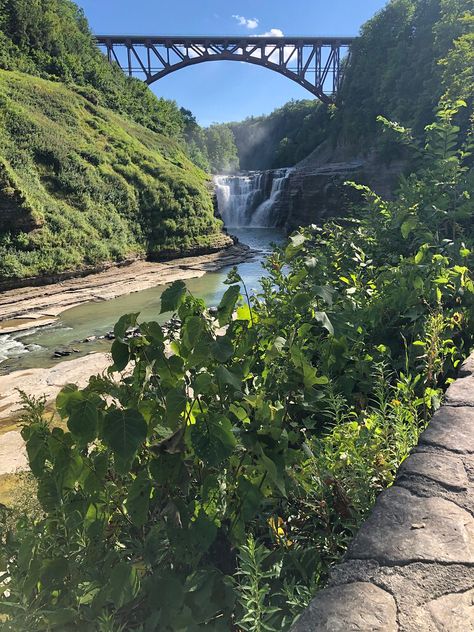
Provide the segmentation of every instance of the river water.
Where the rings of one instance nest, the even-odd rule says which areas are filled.
[[[153,320],[164,322],[169,315],[160,316],[160,298],[166,284],[102,302],[91,302],[63,312],[55,324],[47,327],[30,330],[12,335],[0,335],[0,374],[6,374],[19,369],[52,367],[64,358],[54,356],[56,351],[71,351],[70,359],[95,351],[110,351],[111,341],[105,337],[123,313],[140,312],[140,321]],[[290,172],[289,168],[265,172],[253,172],[237,175],[214,176],[214,181],[220,214],[229,232],[239,238],[242,243],[249,245],[256,254],[253,260],[239,264],[238,269],[249,291],[259,289],[259,280],[264,273],[261,262],[271,250],[271,243],[280,243],[285,239],[282,231],[275,228],[276,216],[272,211],[279,200],[286,179]],[[197,297],[203,298],[209,307],[217,305],[227,286],[223,285],[230,268],[224,268],[217,272],[210,272],[201,277],[186,281],[187,288]]]

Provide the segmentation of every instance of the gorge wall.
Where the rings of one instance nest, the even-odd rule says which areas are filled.
[[[360,193],[344,183],[351,181],[368,186],[383,197],[390,198],[397,185],[400,176],[406,168],[407,161],[399,159],[385,165],[379,158],[375,149],[365,156],[347,152],[343,147],[330,151],[322,145],[290,172],[280,199],[280,205],[286,209],[285,228],[290,232],[300,226],[314,223],[319,224],[331,217],[342,217],[356,203],[360,202]],[[283,209],[277,209],[281,213]]]

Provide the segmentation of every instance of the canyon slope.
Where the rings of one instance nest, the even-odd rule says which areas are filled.
[[[164,259],[212,251],[231,245],[233,241],[222,232],[222,223],[214,216],[211,179],[187,157],[183,137],[184,118],[175,103],[158,98],[141,82],[124,76],[118,68],[111,66],[97,48],[82,13],[70,0],[39,0],[32,4],[17,0],[4,0],[0,17],[0,200],[0,289],[22,285],[27,280],[48,280],[99,269],[108,264],[139,258]]]

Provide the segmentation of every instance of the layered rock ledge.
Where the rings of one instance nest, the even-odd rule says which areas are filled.
[[[474,632],[474,353],[462,366],[459,377],[446,392],[446,404],[435,414],[412,454],[402,465],[394,485],[380,495],[369,517],[353,541],[342,563],[333,570],[328,588],[319,592],[293,628],[293,632]]]

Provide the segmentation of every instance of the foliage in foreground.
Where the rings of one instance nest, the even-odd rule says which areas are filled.
[[[256,632],[287,629],[312,595],[326,580],[329,567],[339,558],[380,491],[392,482],[397,467],[413,446],[459,361],[472,344],[474,286],[468,270],[472,262],[472,172],[464,164],[470,148],[456,149],[455,108],[445,107],[429,129],[419,174],[403,182],[397,199],[387,203],[364,188],[368,206],[360,219],[298,230],[286,246],[269,257],[262,291],[251,301],[237,272],[229,274],[229,287],[214,315],[178,281],[162,295],[162,313],[176,312],[180,323],[163,328],[153,322],[139,324],[138,335],[126,335],[137,323],[138,314],[124,315],[116,325],[110,374],[93,378],[83,391],[69,385],[58,396],[57,407],[68,429],[53,428],[45,421],[41,402],[29,402],[23,433],[44,516],[20,518],[15,530],[1,534],[3,546],[0,611],[8,616],[3,629],[132,631],[246,630]],[[408,132],[392,125],[407,139]]]

